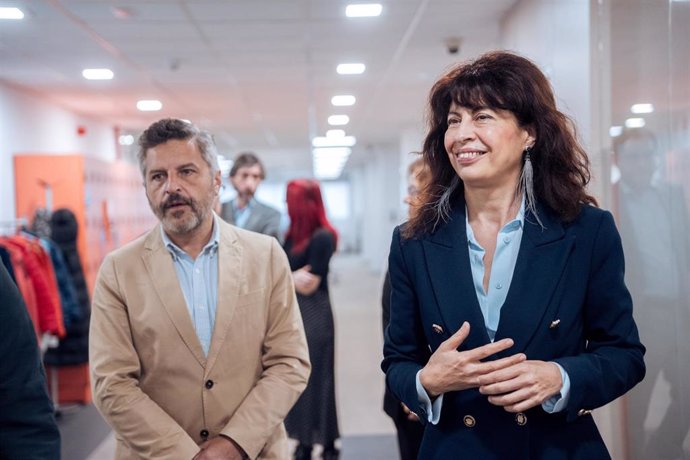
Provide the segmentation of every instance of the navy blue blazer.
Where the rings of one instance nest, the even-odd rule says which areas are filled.
[[[419,459],[601,459],[610,457],[589,412],[621,396],[645,376],[644,352],[632,314],[632,300],[624,282],[624,260],[620,238],[611,214],[591,206],[584,206],[574,222],[564,223],[542,207],[538,213],[545,228],[540,227],[531,213],[526,215],[523,236],[510,288],[503,306],[495,339],[513,338],[515,345],[489,359],[495,359],[523,351],[530,360],[556,361],[568,372],[571,384],[570,398],[564,411],[549,415],[539,406],[520,414],[514,414],[492,404],[476,389],[445,393],[439,424],[427,424]],[[436,349],[468,320],[471,326],[470,334],[458,350],[477,348],[490,342],[476,295],[470,265],[466,231],[465,206],[461,201],[454,209],[449,220],[433,233],[417,239],[401,240],[400,227],[394,230],[389,259],[392,290],[390,323],[385,338],[383,368],[388,386],[397,398],[426,418],[425,410],[418,402],[414,377]]]

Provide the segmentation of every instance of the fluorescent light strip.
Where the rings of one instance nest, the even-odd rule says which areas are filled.
[[[0,19],[15,20],[19,20],[24,18],[24,14],[19,8],[13,7],[0,7]]]
[[[319,180],[328,180],[337,179],[340,175],[341,171],[334,171],[334,172],[318,170],[314,169],[314,177]]]
[[[334,179],[339,177],[351,153],[351,149],[346,147],[337,147],[333,148],[315,148],[312,150],[313,166],[313,172],[315,177],[319,179]]]
[[[345,156],[349,156],[351,152],[351,148],[347,147],[326,147],[322,148],[312,148],[312,156],[340,156],[338,157]]]
[[[137,102],[137,109],[141,111],[158,111],[162,109],[162,103],[157,100],[141,100]]]
[[[347,75],[362,74],[366,69],[365,64],[361,63],[343,63],[338,65],[336,69],[337,73],[343,75]]]
[[[370,4],[351,4],[347,5],[346,10],[346,16],[355,18],[358,17],[375,17],[380,15],[382,11],[382,5],[378,3],[374,3]]]
[[[90,80],[111,80],[114,76],[113,72],[109,69],[105,68],[92,68],[90,69],[85,69],[81,72],[84,78]]]

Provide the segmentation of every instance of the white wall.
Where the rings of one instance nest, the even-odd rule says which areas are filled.
[[[594,105],[593,89],[599,90],[597,75],[592,64],[592,39],[593,29],[590,22],[590,0],[520,0],[503,20],[501,43],[503,48],[515,51],[533,60],[548,76],[554,89],[559,109],[568,115],[575,121],[579,137],[586,150],[590,153],[593,180],[590,186],[590,191],[605,202],[608,167],[601,154],[601,146],[599,138],[599,126],[592,123],[600,120],[597,109]]]
[[[576,120],[580,135],[586,147],[589,143],[591,114],[590,99],[590,79],[589,0],[522,0],[511,10],[509,15],[503,20],[501,41],[504,48],[516,51],[535,61],[548,76],[554,88],[559,108]]]
[[[369,148],[366,154],[366,162],[352,170],[351,178],[353,193],[353,218],[358,221],[361,253],[370,271],[377,273],[384,268],[389,251],[391,234],[394,227],[398,222],[399,182],[399,172],[400,164],[398,150],[395,146],[380,145]]]
[[[15,190],[13,164],[12,158],[15,154],[32,153],[51,154],[80,153],[106,160],[114,160],[116,153],[116,141],[113,127],[97,121],[81,117],[59,107],[46,102],[31,94],[6,85],[0,82],[0,221],[15,219]],[[78,135],[77,129],[81,125],[87,130],[83,136]]]
[[[400,137],[400,149],[399,153],[400,161],[400,166],[398,176],[399,183],[398,188],[398,220],[401,222],[407,220],[408,212],[408,207],[403,201],[407,193],[408,168],[411,163],[421,156],[416,153],[421,153],[422,150],[425,131],[424,125],[407,127],[402,133]]]
[[[417,156],[410,153],[421,151],[424,126],[404,128],[399,137],[399,144],[372,147],[366,154],[366,160],[350,171],[349,178],[351,183],[354,232],[357,236],[356,244],[365,260],[370,271],[378,273],[386,267],[392,232],[395,226],[407,219],[407,207],[403,203],[407,185],[407,167]]]

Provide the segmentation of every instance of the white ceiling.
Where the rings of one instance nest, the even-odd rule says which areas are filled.
[[[310,139],[325,133],[329,114],[342,113],[351,116],[346,132],[359,140],[352,157],[364,157],[369,145],[398,144],[402,130],[421,126],[426,95],[436,78],[450,64],[499,46],[499,22],[516,0],[377,0],[383,4],[383,14],[377,18],[348,18],[344,15],[347,0],[168,0],[113,1],[97,0],[0,0],[0,6],[18,6],[26,15],[25,20],[0,22],[0,80],[28,89],[68,109],[136,133],[160,117],[171,116],[189,119],[213,132],[222,153],[231,156],[240,150],[253,149],[263,157],[270,169],[311,169]],[[116,75],[112,81],[85,81],[80,74],[87,67],[110,67]],[[368,68],[363,75],[343,76],[336,74],[336,64],[343,62],[364,62]],[[164,103],[162,112],[140,113],[135,106],[138,99],[159,99]],[[354,107],[335,108],[329,102],[335,94],[354,94],[358,99]],[[448,54],[444,41],[449,37],[462,37],[461,51],[455,55]],[[120,19],[114,14],[117,7],[131,13],[130,18]]]

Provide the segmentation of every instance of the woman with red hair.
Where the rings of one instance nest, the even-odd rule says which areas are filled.
[[[299,441],[294,459],[311,459],[312,446],[317,443],[323,446],[323,459],[338,459],[339,453],[334,444],[339,435],[335,399],[334,364],[334,325],[327,280],[330,260],[337,246],[337,232],[327,219],[318,181],[304,179],[289,181],[287,188],[287,207],[291,222],[287,233],[284,247],[288,255],[307,338],[312,369],[307,387],[287,417],[285,423],[289,436]]]

